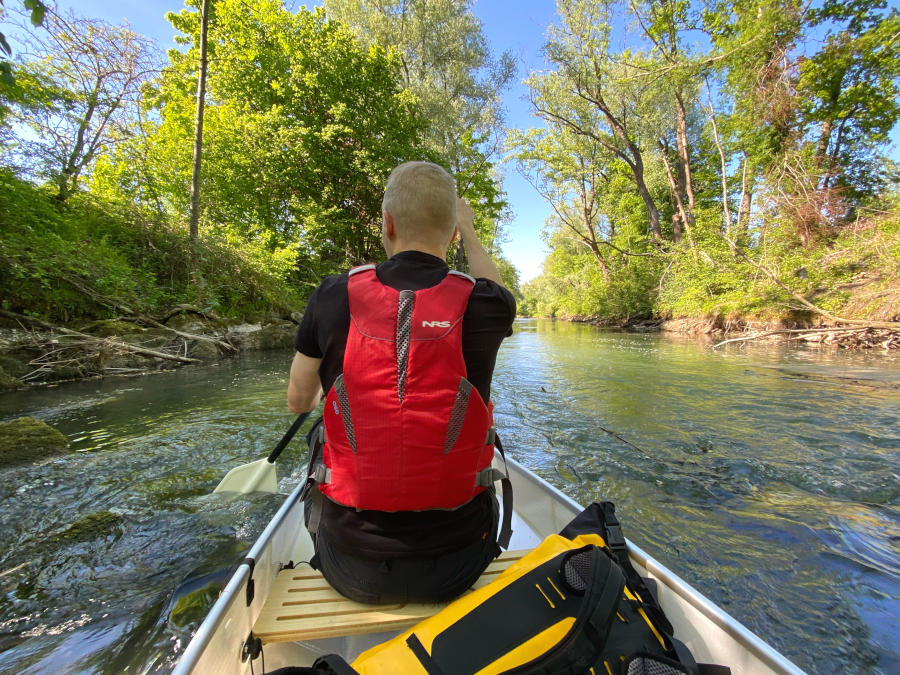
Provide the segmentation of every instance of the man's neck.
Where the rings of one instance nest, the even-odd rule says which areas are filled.
[[[445,259],[445,251],[438,246],[429,245],[421,243],[398,243],[389,250],[385,250],[389,258],[399,253],[409,251],[413,251],[425,253],[434,256],[443,260]]]

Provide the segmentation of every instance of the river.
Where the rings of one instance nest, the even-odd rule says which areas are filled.
[[[495,416],[509,454],[582,504],[601,498],[615,500],[626,535],[810,673],[900,673],[900,358],[896,354],[835,352],[783,345],[731,345],[713,352],[703,340],[603,331],[590,326],[541,320],[519,320],[500,352],[494,379]],[[236,563],[277,508],[283,496],[258,494],[235,499],[209,494],[229,467],[264,457],[292,423],[284,398],[290,353],[265,353],[143,377],[86,381],[0,395],[0,422],[31,414],[66,433],[76,453],[35,465],[0,470],[0,673],[166,673],[186,643],[216,585],[194,605],[174,601]],[[280,489],[285,494],[300,480],[305,451],[298,437],[279,460]],[[71,524],[93,519],[96,530],[72,531]]]

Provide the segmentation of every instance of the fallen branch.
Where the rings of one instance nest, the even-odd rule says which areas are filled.
[[[144,315],[139,315],[135,318],[139,321],[161,329],[167,330],[182,338],[199,341],[205,341],[210,342],[227,351],[238,352],[239,350],[231,344],[214,338],[183,332],[165,325],[151,318]]]
[[[81,332],[56,326],[35,318],[0,309],[0,316],[27,323],[48,330],[54,331],[64,335],[77,337],[89,343],[104,343],[123,351],[140,355],[186,363],[199,363],[199,359],[184,357],[133,345],[110,338],[101,339]]]
[[[193,306],[182,304],[176,306],[164,315],[161,317],[152,317],[159,321],[164,323],[174,316],[184,313],[188,313],[195,314],[205,319],[215,321],[219,320],[219,317],[213,313],[209,312],[205,312]]]
[[[16,566],[6,570],[0,573],[0,577],[5,576],[20,569],[25,567],[31,563],[27,561]]]
[[[654,459],[643,450],[621,436],[617,433],[611,430],[605,428],[595,423],[595,426],[604,432],[612,436],[633,448],[643,455],[644,459],[650,460]]]
[[[853,326],[851,327],[813,328],[809,329],[779,329],[728,339],[720,342],[712,346],[711,349],[715,349],[729,343],[744,342],[774,335],[787,334],[843,333],[845,334],[856,333],[865,333],[869,328],[869,326]]]
[[[209,342],[226,351],[235,352],[239,351],[234,345],[211,337],[186,333],[165,325],[153,318],[137,312],[123,303],[119,299],[107,296],[87,286],[74,275],[59,271],[59,277],[78,291],[99,304],[124,313],[129,316],[122,318],[138,323],[142,323],[169,331],[178,336],[192,340]],[[187,305],[180,305],[163,317],[163,321],[167,320],[177,313],[185,311],[194,312],[205,318],[215,318],[209,317],[198,309]],[[4,256],[3,260],[10,264],[15,261]],[[19,262],[21,266],[31,269],[27,264]]]

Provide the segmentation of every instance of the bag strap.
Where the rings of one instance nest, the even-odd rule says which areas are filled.
[[[513,509],[513,491],[512,484],[509,478],[509,473],[504,451],[499,435],[494,434],[494,443],[502,458],[504,463],[505,474],[501,481],[502,495],[503,517],[501,525],[499,530],[497,543],[503,549],[508,549],[512,533],[511,521]]]
[[[615,506],[613,502],[605,501],[600,503],[602,518],[602,535],[608,547],[625,573],[629,588],[640,596],[646,611],[656,626],[670,638],[674,635],[674,628],[663,612],[655,597],[631,563],[626,542],[620,525],[615,515]]]

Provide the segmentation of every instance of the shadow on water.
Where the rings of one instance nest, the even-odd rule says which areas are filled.
[[[496,419],[509,454],[582,504],[602,497],[615,500],[629,537],[809,672],[900,673],[900,568],[900,361],[895,356],[820,352],[774,345],[708,350],[709,340],[602,331],[591,326],[522,319],[499,354],[493,389]],[[278,508],[283,496],[253,495],[231,500],[210,492],[229,467],[265,456],[293,421],[283,404],[290,354],[264,354],[142,378],[85,382],[0,396],[0,421],[28,414],[51,423],[69,436],[77,453],[34,466],[0,470],[0,574],[0,672],[167,672],[183,649],[230,570]],[[279,461],[282,494],[298,482],[305,452],[300,433]]]
[[[496,416],[512,455],[581,504],[604,497],[617,501],[627,536],[804,668],[812,672],[900,672],[900,565],[900,361],[894,355],[817,352],[777,344],[711,351],[709,340],[604,331],[583,325],[531,320],[518,322],[516,335],[504,346],[494,378]]]

